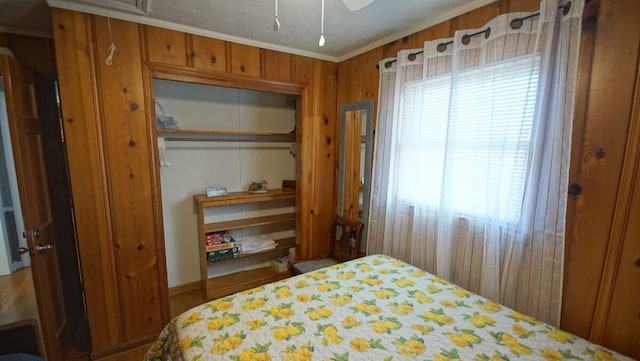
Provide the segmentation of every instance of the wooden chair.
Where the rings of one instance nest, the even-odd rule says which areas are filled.
[[[335,224],[337,231],[337,237],[332,243],[330,253],[328,258],[317,259],[292,264],[292,272],[294,275],[311,272],[315,270],[333,265],[359,257],[364,224],[358,220],[353,220],[338,216],[335,220]]]

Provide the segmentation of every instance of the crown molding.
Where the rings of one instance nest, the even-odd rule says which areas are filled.
[[[92,14],[122,20],[188,33],[232,42],[282,52],[334,62],[338,62],[338,58],[322,54],[302,50],[239,37],[175,23],[163,20],[155,19],[139,14],[134,14],[113,9],[108,9],[95,5],[66,0],[46,0],[50,7],[58,8]]]
[[[137,7],[134,11],[130,7],[106,8],[93,4],[67,0],[47,0],[48,5],[52,7],[76,11],[128,21],[198,35],[276,51],[284,52],[338,63],[362,54],[376,48],[423,30],[478,8],[492,3],[497,0],[475,0],[451,10],[443,13],[437,17],[417,24],[401,32],[390,35],[340,56],[332,56],[254,40],[202,29],[163,20],[156,19],[145,16]],[[50,38],[51,34],[45,36]],[[113,1],[109,3],[118,3]]]

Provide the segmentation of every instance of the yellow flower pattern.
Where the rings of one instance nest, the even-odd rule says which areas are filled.
[[[297,361],[317,360],[322,361],[376,360],[387,361],[414,360],[440,361],[455,360],[490,361],[523,360],[594,360],[598,361],[627,360],[625,357],[470,292],[417,268],[387,256],[373,255],[252,289],[198,306],[173,319],[148,351],[146,360],[196,361],[201,360],[262,361],[276,360]]]

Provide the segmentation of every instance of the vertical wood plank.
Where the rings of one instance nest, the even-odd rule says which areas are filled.
[[[374,99],[374,112],[377,108],[377,103],[379,88],[379,72],[376,66],[382,58],[382,48],[377,48],[359,56],[360,72],[360,85],[359,100],[370,99]]]
[[[410,37],[405,37],[389,43],[382,46],[383,58],[391,57],[395,57],[400,50],[405,49],[412,48],[414,43],[410,42]]]
[[[231,73],[241,75],[245,75],[255,77],[261,77],[261,49],[256,47],[234,43],[230,43],[231,61]]]
[[[187,66],[187,56],[186,37],[184,33],[152,26],[145,26],[145,30],[148,53],[148,61],[183,66]],[[115,30],[114,25],[111,30]]]
[[[99,350],[118,344],[120,337],[119,325],[120,317],[117,284],[115,279],[112,249],[110,242],[112,235],[109,216],[110,206],[107,200],[103,182],[106,176],[102,155],[101,130],[97,126],[98,122],[94,60],[90,42],[90,31],[88,27],[88,16],[82,13],[52,8],[55,48],[59,66],[58,77],[62,106],[62,113],[74,207],[79,256],[83,265],[81,270],[87,307],[92,346],[94,350]]]
[[[424,47],[424,42],[433,40],[446,38],[451,36],[452,30],[452,21],[446,21],[431,27],[423,30],[417,33],[416,37],[417,41],[416,47]]]
[[[32,69],[52,76],[56,76],[55,48],[52,39],[41,38],[12,34],[0,34],[0,36],[5,38],[3,46],[10,48],[20,63]],[[2,41],[0,38],[0,45]]]
[[[292,61],[291,59],[292,67],[292,81],[299,83],[306,84],[310,84],[312,77],[313,63],[313,59],[311,58],[298,55],[292,55]]]
[[[338,68],[336,63],[317,60],[315,67],[319,68],[317,78],[321,85],[314,97],[314,101],[318,102],[322,121],[320,125],[320,136],[315,138],[316,142],[313,147],[317,150],[316,175],[314,182],[317,190],[314,198],[318,204],[314,207],[318,210],[314,224],[314,231],[313,246],[311,254],[314,258],[325,254],[330,249],[331,241],[335,236],[335,229],[334,224],[336,204],[335,188],[330,186],[335,183],[338,143],[335,135],[337,130],[337,120],[336,111],[337,105],[335,96],[325,96],[337,93],[337,86]]]
[[[540,9],[540,0],[508,0],[503,4],[501,13],[518,12],[534,12]]]
[[[216,39],[208,38],[196,35],[192,35],[191,38],[192,48],[190,54],[193,62],[193,66],[198,69],[226,72],[227,70],[226,51],[227,45],[225,41]]]
[[[348,77],[349,81],[340,82],[338,86],[338,103],[343,104],[357,101],[360,97],[360,85],[361,69],[359,65],[359,57],[355,57],[338,64],[338,73],[345,77]]]
[[[567,217],[567,232],[565,248],[565,269],[561,327],[582,337],[588,337],[592,324],[595,304],[614,212],[625,146],[625,140],[629,125],[635,78],[628,75],[636,72],[640,38],[640,23],[634,20],[636,14],[640,12],[640,3],[634,0],[601,0],[597,23],[591,76],[586,104],[586,123],[583,141],[572,146],[581,148],[580,173],[577,178],[583,192],[574,200],[575,208]],[[601,147],[607,155],[600,160],[595,155]],[[616,91],[611,91],[613,83]],[[609,54],[618,54],[615,58]]]
[[[360,176],[361,147],[362,129],[362,110],[349,111],[346,116],[344,157],[337,162],[343,162],[344,176],[343,188],[344,192],[343,197],[343,212],[342,216],[352,219],[359,219],[360,205],[360,195],[361,191]],[[339,123],[337,128],[340,128]]]
[[[595,317],[590,336],[594,341],[598,342],[636,359],[640,357],[640,309],[640,298],[636,287],[640,282],[640,241],[640,222],[636,222],[640,217],[640,61],[636,78],[635,96],[630,127],[618,196],[617,206],[614,215],[611,234],[605,260],[605,266],[597,300]]]
[[[297,134],[300,153],[298,167],[301,196],[299,200],[300,218],[300,234],[301,242],[299,246],[301,259],[321,258],[328,256],[332,237],[335,232],[333,228],[336,206],[334,189],[337,145],[336,144],[336,98],[325,94],[336,94],[337,86],[337,64],[319,60],[312,60],[312,69],[310,82],[303,94],[302,110],[303,114]]]
[[[456,18],[456,25],[455,29],[473,29],[480,28],[488,22],[500,14],[500,7],[498,2],[494,2],[461,15]]]
[[[271,80],[285,81],[286,82],[291,81],[292,73],[292,64],[291,55],[286,53],[265,49],[263,52],[263,69],[262,73],[265,78]]]
[[[167,289],[166,278],[161,277],[165,261],[159,257],[156,240],[163,235],[156,234],[153,197],[154,193],[151,169],[157,165],[152,163],[149,151],[142,73],[142,60],[140,55],[139,28],[137,24],[111,19],[113,38],[117,48],[111,67],[98,61],[98,77],[100,85],[106,161],[109,170],[107,180],[112,205],[113,243],[122,317],[121,322],[123,341],[131,341],[146,338],[159,332],[167,321],[163,309],[167,303],[162,291]],[[102,17],[94,17],[98,59],[107,57],[107,47],[99,44],[108,44],[107,20]]]

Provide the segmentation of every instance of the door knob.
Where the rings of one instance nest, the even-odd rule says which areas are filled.
[[[45,245],[39,244],[34,247],[34,250],[38,252],[39,253],[43,253],[54,248],[54,245],[52,244],[47,244]]]

